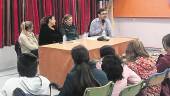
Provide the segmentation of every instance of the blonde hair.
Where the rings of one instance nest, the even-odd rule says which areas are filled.
[[[62,20],[63,25],[64,24],[66,20],[67,20],[73,16],[69,14],[67,14],[65,15],[64,16]]]
[[[126,50],[126,56],[128,61],[132,61],[136,60],[138,56],[145,57],[149,57],[149,55],[145,49],[142,42],[138,40],[134,40],[130,42],[129,42],[128,46]]]
[[[26,22],[22,22],[21,25],[21,29],[23,32],[23,30],[27,31],[33,28],[33,23],[30,21],[24,21]]]

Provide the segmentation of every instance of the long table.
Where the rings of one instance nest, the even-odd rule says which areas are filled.
[[[41,74],[46,77],[52,82],[55,82],[59,84],[63,85],[63,84],[68,72],[70,71],[73,66],[73,62],[71,56],[71,49],[77,45],[83,45],[89,50],[90,58],[97,59],[101,58],[99,57],[99,48],[105,45],[111,45],[116,50],[117,54],[121,55],[124,53],[128,43],[131,41],[136,39],[137,38],[132,38],[118,37],[120,38],[113,37],[115,38],[112,38],[108,41],[100,41],[89,39],[82,39],[71,41],[65,42],[62,44],[57,43],[53,44],[45,45],[40,47],[39,50],[39,62],[40,74]]]

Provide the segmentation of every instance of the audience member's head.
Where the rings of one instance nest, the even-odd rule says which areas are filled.
[[[20,54],[22,55],[18,58],[17,67],[19,75],[23,77],[24,76],[28,77],[32,77],[36,76],[37,72],[37,65],[38,67],[37,57],[34,55],[30,53],[22,53],[24,54]]]
[[[108,11],[104,8],[102,8],[97,11],[97,12],[99,19],[103,20],[104,19],[107,17],[108,13]]]
[[[132,40],[134,41],[129,42],[128,46],[126,50],[126,57],[128,61],[133,61],[137,59],[137,57],[149,57],[149,55],[145,49],[141,41],[137,40]]]
[[[164,36],[162,40],[163,47],[166,51],[170,52],[170,34],[168,34]]]
[[[108,79],[114,82],[118,81],[116,80],[120,80],[124,77],[122,75],[123,71],[123,68],[121,64],[122,64],[122,60],[117,56],[112,55],[108,55],[104,57],[102,61],[102,69],[107,75]]]
[[[34,31],[33,30],[33,23],[30,21],[24,21],[26,22],[22,22],[21,26],[21,30],[24,31],[24,30],[30,32]]]
[[[87,49],[83,46],[81,45],[77,45],[79,46],[75,46],[72,50],[71,53],[73,60],[75,64],[74,77],[74,82],[71,82],[75,84],[75,92],[77,92],[77,94],[81,94],[78,96],[82,96],[84,92],[84,90],[88,87],[98,86],[98,84],[93,77],[92,73],[90,69],[89,62],[89,53]]]
[[[62,20],[62,23],[70,26],[71,24],[72,26],[73,18],[72,20],[72,15],[68,14],[64,15],[64,16]]]
[[[115,55],[115,49],[111,47],[113,46],[110,45],[105,45],[101,47],[100,50],[100,57],[103,58],[104,56],[111,55]]]
[[[81,45],[77,45],[79,46],[75,46],[72,50],[71,52],[73,60],[74,60],[75,64],[77,64],[88,63],[89,61],[89,53],[87,49],[83,46]]]

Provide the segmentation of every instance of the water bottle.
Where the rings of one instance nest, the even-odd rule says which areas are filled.
[[[102,36],[106,37],[106,31],[104,30],[103,29]]]
[[[63,42],[67,41],[67,39],[66,35],[63,35]]]

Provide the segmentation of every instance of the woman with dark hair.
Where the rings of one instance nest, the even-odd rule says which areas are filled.
[[[102,60],[104,56],[111,55],[116,55],[115,49],[111,47],[113,46],[110,45],[105,45],[101,47],[100,50],[100,58],[101,58],[97,64],[96,65],[97,68],[100,69],[101,69]]]
[[[45,77],[38,74],[37,75],[38,71],[38,66],[37,57],[34,55],[30,53],[24,53],[18,58],[17,67],[17,68],[19,75],[18,77],[14,77],[7,80],[2,88],[2,90],[0,92],[1,94],[2,92],[3,96],[13,96],[13,91],[17,88],[18,88],[22,89],[24,93],[28,94],[32,94],[32,96],[49,95],[50,95],[50,91],[49,87],[50,81],[46,78]]]
[[[41,22],[39,38],[39,45],[43,45],[55,43],[59,43],[63,41],[62,34],[57,30],[56,25],[56,21],[54,16],[49,16],[42,18]]]
[[[74,26],[73,23],[72,15],[68,14],[64,15],[62,22],[62,24],[60,30],[63,36],[63,41],[65,37],[65,41],[67,41],[74,40],[79,38],[75,24]]]
[[[170,34],[165,35],[162,39],[162,44],[164,49],[167,53],[164,55],[160,54],[160,56],[158,58],[156,66],[158,71],[158,72],[162,72],[166,70],[168,68],[170,68]],[[165,78],[161,85],[161,89],[160,96],[169,96],[170,90],[170,78]]]
[[[67,76],[64,84],[63,89],[60,93],[59,96],[83,96],[83,94],[86,88],[89,87],[99,86],[107,84],[108,80],[106,74],[101,70],[96,69],[95,64],[95,63],[90,61],[89,54],[88,50],[83,46],[81,45],[77,45],[79,46],[74,47],[71,52],[72,57],[75,64],[74,68],[71,71]]]
[[[158,71],[159,72],[163,72],[165,69],[170,68],[170,34],[168,34],[164,36],[162,40],[162,44],[164,49],[167,53],[164,55],[160,54],[159,58],[158,58],[156,66]]]
[[[131,41],[128,45],[127,49],[126,50],[126,56],[127,62],[126,62],[129,68],[131,69],[143,79],[145,80],[153,74],[157,72],[156,65],[155,67],[155,62],[153,58],[151,58],[145,49],[141,41],[137,40],[133,40],[135,41]],[[145,94],[144,96],[152,95],[156,96],[158,95],[160,91],[160,87],[155,86],[153,87],[148,87],[145,89],[144,89],[142,93]]]
[[[135,72],[128,68],[129,67],[125,64],[121,64],[123,63],[121,59],[116,55],[108,55],[104,57],[102,61],[102,70],[106,73],[109,80],[114,82],[115,83],[114,86],[112,94],[112,96],[119,96],[119,94],[121,91],[122,90],[129,84],[136,84],[140,82],[141,80],[140,78]]]

